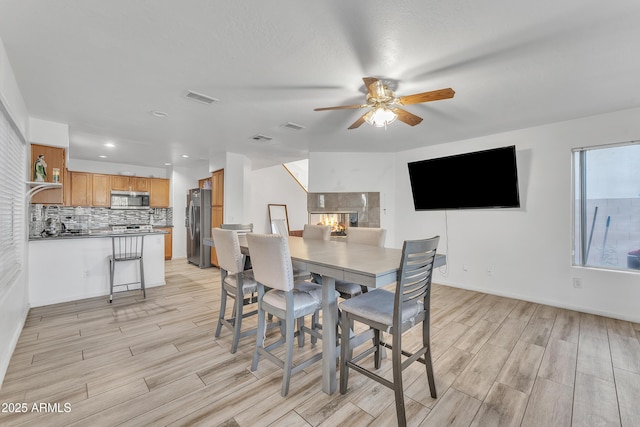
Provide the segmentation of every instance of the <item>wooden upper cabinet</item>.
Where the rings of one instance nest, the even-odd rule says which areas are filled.
[[[111,190],[130,191],[130,176],[112,175],[110,177],[110,186]]]
[[[130,189],[131,191],[142,192],[149,192],[150,190],[150,179],[148,178],[136,177],[131,177],[130,180]]]
[[[65,149],[60,147],[54,147],[35,144],[31,144],[31,160],[28,181],[34,181],[34,163],[39,155],[44,155],[44,160],[47,165],[46,170],[46,182],[53,182],[53,169],[58,168],[60,172],[60,182],[65,186],[65,172],[66,168],[65,157]],[[32,196],[31,201],[32,204],[63,204],[64,200],[64,193],[62,188],[54,188],[44,190]]]
[[[170,180],[161,178],[149,178],[150,186],[150,207],[155,208],[170,207]]]
[[[199,185],[197,186],[202,189],[211,189],[211,179],[209,176],[208,178],[200,179],[198,181]]]
[[[93,181],[91,173],[79,172],[70,172],[71,183],[71,206],[92,206],[92,188]]]
[[[211,182],[212,196],[212,200],[211,202],[212,206],[224,206],[224,169],[212,172]]]
[[[101,207],[110,207],[110,185],[111,181],[110,179],[110,175],[98,174],[92,174],[92,206]]]

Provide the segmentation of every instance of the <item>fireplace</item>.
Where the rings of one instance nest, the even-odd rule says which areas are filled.
[[[331,236],[346,236],[348,233],[348,227],[358,227],[358,212],[309,212],[309,224],[324,225],[331,225]]]

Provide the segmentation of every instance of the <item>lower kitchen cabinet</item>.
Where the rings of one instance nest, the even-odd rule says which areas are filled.
[[[165,239],[164,240],[164,259],[167,260],[171,260],[172,258],[172,228],[157,228],[160,230],[168,232],[169,233],[164,235]]]

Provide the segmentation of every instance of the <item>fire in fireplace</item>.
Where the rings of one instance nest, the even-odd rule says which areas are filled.
[[[335,212],[331,213],[325,212],[309,213],[309,224],[326,225],[331,225],[331,236],[346,236],[348,232],[349,227],[358,227],[358,216],[357,212]]]

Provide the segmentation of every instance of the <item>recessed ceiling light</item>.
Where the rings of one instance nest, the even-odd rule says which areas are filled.
[[[184,154],[180,156],[183,158],[187,158],[190,156],[186,154]]]
[[[168,116],[169,115],[165,112],[156,110],[152,110],[154,111],[151,111],[151,114],[156,117],[163,118]]]
[[[109,143],[105,143],[104,146],[110,148],[115,148],[115,144],[111,142],[107,142]]]
[[[167,163],[169,162],[163,164],[166,166],[170,166],[171,164],[172,163]]]
[[[107,158],[107,156],[105,155],[100,155],[97,157],[102,158]]]

